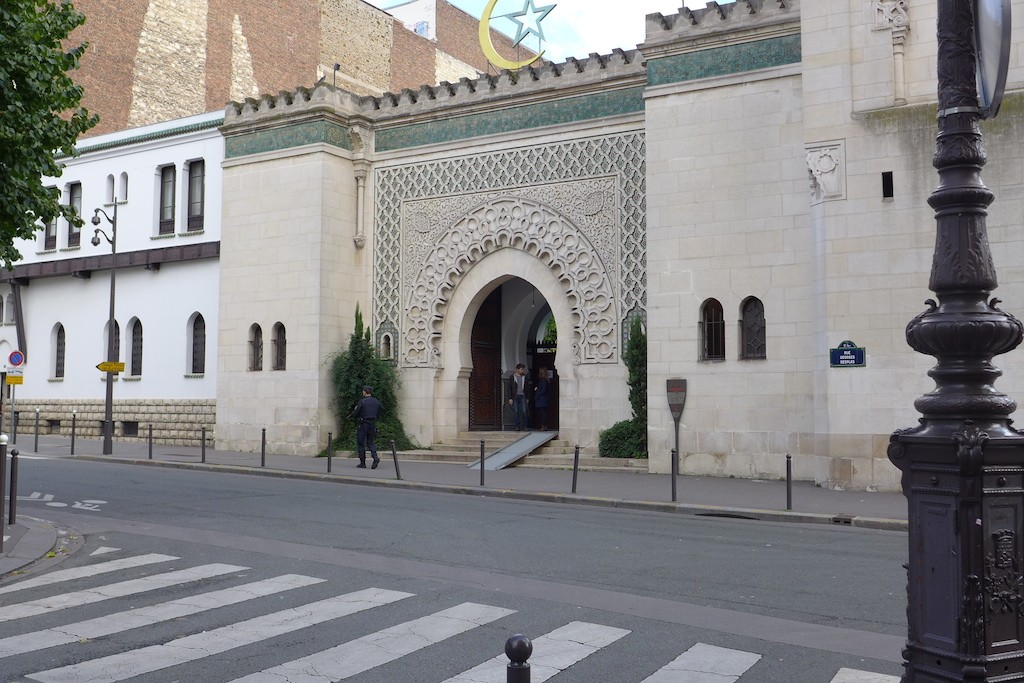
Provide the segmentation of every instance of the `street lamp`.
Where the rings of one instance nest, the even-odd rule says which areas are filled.
[[[928,201],[936,215],[936,243],[929,286],[938,299],[908,324],[905,337],[914,350],[937,358],[930,372],[936,389],[914,401],[922,416],[918,426],[893,433],[887,456],[902,472],[902,489],[908,501],[909,538],[907,636],[904,683],[1024,681],[1024,434],[1010,426],[1016,402],[992,386],[1001,373],[991,359],[1017,347],[1024,337],[1024,324],[998,308],[999,299],[989,298],[998,282],[986,231],[987,207],[995,197],[980,180],[986,158],[978,119],[995,114],[1002,87],[980,77],[995,59],[1005,73],[1005,48],[985,38],[1009,31],[1008,14],[993,13],[1002,0],[938,0],[938,136],[934,162],[940,183]]]
[[[112,418],[113,384],[114,374],[113,365],[117,360],[115,345],[115,290],[117,249],[116,245],[117,233],[117,213],[118,201],[115,197],[113,204],[113,217],[109,216],[102,208],[96,208],[91,221],[95,227],[101,224],[100,213],[111,224],[111,232],[109,236],[102,228],[96,227],[91,242],[93,246],[100,246],[100,234],[111,245],[112,255],[110,273],[107,359],[108,367],[106,381],[105,405],[102,454],[107,455],[112,454],[113,422]]]

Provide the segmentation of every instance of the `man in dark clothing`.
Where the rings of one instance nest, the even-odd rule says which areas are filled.
[[[513,373],[509,378],[509,404],[513,410],[514,424],[516,432],[528,428],[527,413],[527,390],[524,363],[517,364]]]
[[[358,401],[349,418],[356,418],[358,422],[357,431],[357,452],[359,460],[358,468],[366,468],[365,457],[368,444],[372,458],[372,469],[376,469],[380,461],[377,452],[375,440],[376,436],[376,421],[380,411],[380,402],[372,394],[372,387],[364,386],[362,392],[364,397]]]

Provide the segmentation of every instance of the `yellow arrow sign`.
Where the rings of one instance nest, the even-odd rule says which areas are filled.
[[[98,364],[96,368],[102,372],[120,373],[125,370],[125,362],[118,362],[106,361]]]

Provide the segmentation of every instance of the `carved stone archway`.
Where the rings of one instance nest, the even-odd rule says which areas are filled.
[[[612,363],[617,360],[616,313],[614,291],[605,266],[594,247],[579,229],[557,211],[536,202],[519,197],[503,197],[491,201],[472,210],[443,234],[420,267],[409,294],[403,360],[405,365],[415,367],[441,367],[441,331],[452,293],[473,266],[486,256],[502,249],[516,249],[531,255],[540,261],[555,275],[563,289],[571,310],[571,335],[574,364]]]

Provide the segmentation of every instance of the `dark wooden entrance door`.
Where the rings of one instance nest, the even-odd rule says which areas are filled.
[[[487,297],[476,316],[473,326],[471,345],[471,354],[473,367],[469,380],[469,429],[474,430],[502,430],[502,412],[501,351],[501,288],[499,287]]]

